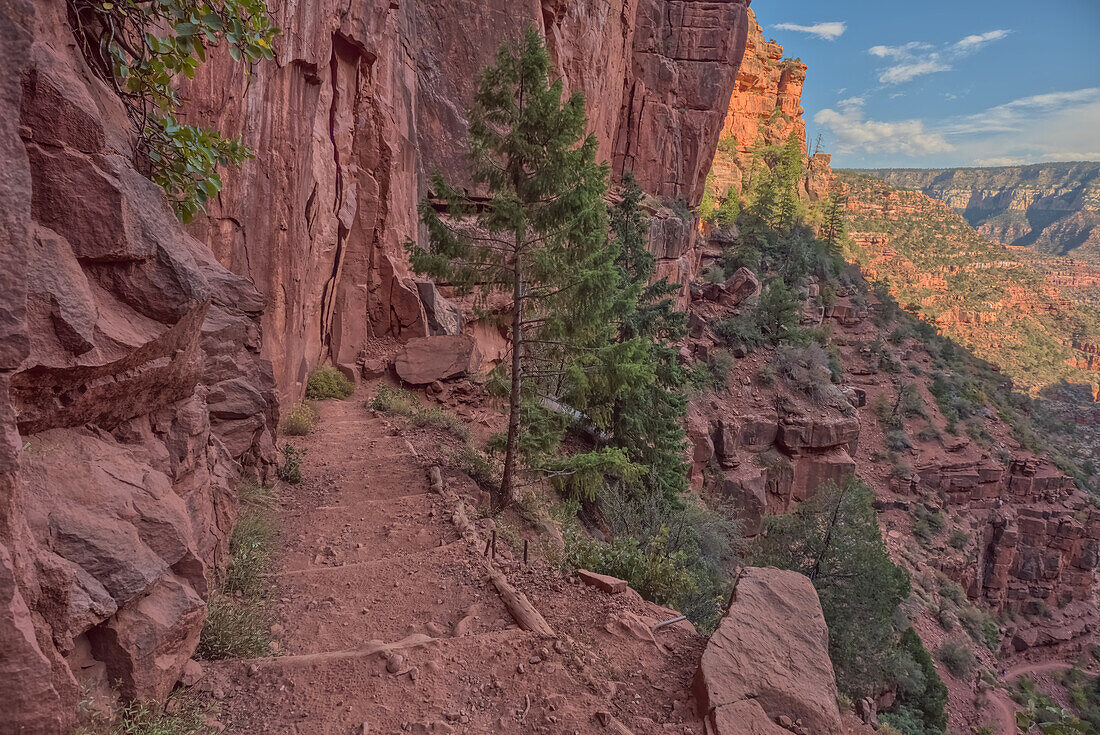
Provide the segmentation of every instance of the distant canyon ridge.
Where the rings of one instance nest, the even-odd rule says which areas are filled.
[[[909,169],[852,169],[853,172],[875,176],[898,188],[917,190],[930,197],[943,201],[962,215],[969,224],[994,243],[1012,247],[1022,247],[1049,254],[1100,262],[1100,162],[1053,162],[1029,165],[981,168]]]

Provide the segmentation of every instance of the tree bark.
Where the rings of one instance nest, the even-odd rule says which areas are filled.
[[[522,341],[522,312],[523,296],[522,276],[517,257],[514,273],[512,340],[512,370],[509,400],[509,421],[506,445],[506,453],[501,484],[497,497],[493,499],[494,509],[499,511],[514,500],[515,470],[517,459],[518,437],[520,426],[520,406],[523,346]]]

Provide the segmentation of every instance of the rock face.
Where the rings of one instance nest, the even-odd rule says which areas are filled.
[[[160,189],[134,169],[128,123],[116,96],[90,74],[69,31],[64,1],[10,2],[0,6],[0,31],[7,70],[2,86],[0,140],[5,176],[0,186],[0,228],[5,248],[0,319],[0,426],[0,700],[5,701],[5,726],[22,733],[63,733],[75,713],[77,668],[86,677],[120,683],[123,695],[144,698],[166,696],[194,650],[205,615],[205,602],[216,567],[222,563],[237,508],[231,485],[243,465],[263,477],[275,461],[272,434],[277,415],[270,365],[260,357],[260,319],[265,300],[248,282],[219,265],[204,245],[181,230]]]
[[[774,723],[782,717],[784,722],[801,722],[804,731],[818,735],[831,735],[842,731],[834,673],[828,654],[828,631],[816,593],[810,580],[799,573],[771,568],[745,568],[737,581],[730,606],[704,651],[693,685],[699,709],[716,735],[740,735],[747,732],[768,734],[789,732]]]
[[[787,512],[796,504],[813,496],[819,486],[826,481],[842,483],[857,469],[850,453],[860,435],[860,420],[856,417],[786,413],[781,417],[776,414],[725,413],[733,407],[724,405],[718,412],[696,404],[689,408],[689,438],[692,443],[692,485],[716,494],[736,510],[742,533],[752,537],[759,532],[765,514]],[[707,484],[707,468],[715,461],[724,471]]]
[[[801,96],[807,76],[807,66],[798,59],[785,59],[782,45],[765,38],[763,30],[750,10],[750,25],[745,53],[723,123],[719,145],[711,170],[713,192],[721,199],[731,188],[739,193],[743,187],[743,178],[751,164],[752,152],[756,147],[782,144],[794,133],[805,152],[807,143]],[[805,158],[801,194],[813,202],[826,197],[830,173],[830,155],[815,153]]]
[[[746,41],[748,1],[658,0],[520,0],[483,0],[457,5],[436,0],[364,4],[327,0],[314,3],[271,2],[270,6],[280,29],[275,63],[260,65],[249,79],[225,57],[212,58],[183,91],[190,100],[187,117],[242,137],[258,156],[225,177],[226,185],[207,217],[191,228],[229,269],[250,278],[273,301],[263,318],[266,355],[272,360],[281,398],[298,397],[310,369],[326,358],[334,364],[354,364],[371,337],[415,338],[434,333],[404,257],[404,241],[421,237],[414,206],[427,190],[427,176],[436,170],[453,180],[463,179],[467,118],[475,77],[503,41],[518,38],[528,23],[541,31],[568,92],[583,91],[601,157],[612,163],[615,178],[630,170],[653,199],[652,241],[660,274],[686,286],[698,268],[695,218],[665,204],[698,204]]]
[[[994,242],[1007,246],[1024,247],[1058,255],[1095,256],[1100,253],[1100,164],[1093,162],[1055,163],[1021,166],[948,169],[880,169],[859,171],[878,177],[899,188],[916,189],[929,196],[942,201],[964,216],[970,225]]]

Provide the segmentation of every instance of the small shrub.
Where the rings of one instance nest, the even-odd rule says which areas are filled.
[[[459,466],[483,491],[492,494],[499,486],[493,466],[489,460],[480,452],[472,446],[466,445],[456,459]]]
[[[282,430],[285,435],[292,436],[304,436],[312,432],[317,418],[317,413],[309,404],[303,401],[296,404],[292,409],[283,419]]]
[[[911,512],[914,519],[913,528],[914,535],[926,542],[941,533],[946,528],[946,519],[941,511],[929,511],[921,502],[911,505]]]
[[[207,618],[200,637],[198,655],[207,659],[246,658],[267,655],[269,651],[272,616],[269,609],[265,580],[272,563],[271,543],[277,530],[274,509],[273,490],[254,483],[242,483],[237,490],[241,512],[230,541],[230,562],[220,587],[212,593],[208,603]]]
[[[962,679],[971,675],[976,662],[974,655],[969,648],[962,644],[950,641],[941,645],[936,651],[936,657],[948,670],[954,677]]]
[[[907,417],[911,417],[918,416],[923,418],[927,418],[924,407],[924,402],[918,390],[914,384],[907,384],[901,389],[900,406],[902,414]]]
[[[723,268],[718,265],[711,265],[704,269],[701,274],[703,280],[709,283],[717,284],[725,282],[726,278],[726,274]]]
[[[928,422],[916,435],[919,440],[925,442],[938,440],[941,438],[941,434],[935,426]]]
[[[189,697],[178,695],[171,699],[171,706],[167,707],[158,702],[130,702],[122,706],[117,713],[114,722],[104,721],[102,716],[84,712],[75,735],[203,735],[211,731],[205,723],[207,708]]]
[[[354,391],[354,385],[344,374],[334,367],[330,366],[317,367],[309,376],[306,385],[306,398],[313,400],[320,400],[332,398],[341,400],[351,395]]]
[[[757,323],[748,316],[737,316],[717,321],[711,325],[716,335],[726,344],[732,346],[739,346],[750,352],[764,343],[764,337]]]
[[[379,384],[374,395],[369,404],[370,408],[380,412],[392,415],[411,416],[420,410],[420,404],[415,394],[403,388],[394,388],[384,384]]]
[[[305,449],[297,449],[289,444],[285,444],[281,450],[283,457],[283,462],[277,470],[277,474],[280,479],[290,484],[301,484],[303,477],[301,471],[301,461],[306,452]]]
[[[948,543],[951,547],[957,550],[961,550],[965,548],[969,542],[970,538],[969,534],[959,529],[956,529],[951,532]]]
[[[659,604],[678,607],[698,590],[699,582],[688,568],[686,555],[682,551],[668,552],[670,533],[666,526],[644,546],[634,536],[621,536],[607,544],[585,537],[580,531],[570,528],[565,529],[566,559],[571,566],[609,575],[626,580],[643,597]]]
[[[911,442],[906,434],[903,430],[898,430],[890,432],[886,436],[886,443],[890,450],[895,451],[903,451],[912,448]]]
[[[445,429],[464,441],[469,439],[470,435],[468,427],[459,417],[438,407],[433,407],[415,412],[411,417],[411,423],[415,426],[434,426]]]

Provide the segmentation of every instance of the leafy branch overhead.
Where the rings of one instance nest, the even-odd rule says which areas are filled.
[[[136,153],[149,161],[149,176],[165,190],[179,219],[189,221],[223,186],[217,168],[239,164],[253,155],[239,139],[230,139],[213,130],[180,122],[177,114],[182,101],[173,83],[180,74],[193,79],[196,70],[206,59],[206,50],[226,43],[231,58],[248,66],[274,57],[271,43],[279,30],[272,23],[264,0],[68,0],[69,19],[84,56],[94,73],[112,87],[121,100],[138,136]]]

